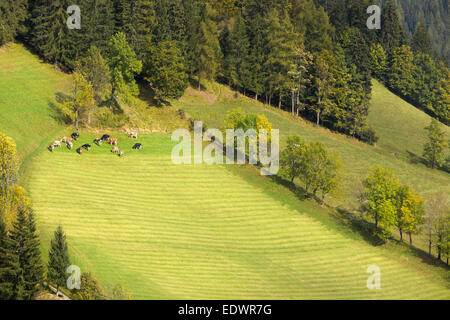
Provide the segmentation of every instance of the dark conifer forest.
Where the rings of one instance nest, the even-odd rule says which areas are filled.
[[[121,31],[143,66],[136,76],[141,81],[146,81],[160,100],[179,97],[190,81],[200,86],[202,79],[218,80],[247,95],[309,119],[321,125],[371,143],[377,140],[376,134],[367,122],[372,76],[384,82],[390,89],[418,107],[447,124],[450,120],[448,107],[449,73],[444,61],[439,58],[444,53],[442,46],[436,47],[437,36],[432,24],[407,23],[408,29],[403,28],[401,11],[406,18],[425,16],[424,9],[412,5],[413,15],[399,9],[394,1],[385,1],[381,14],[382,28],[370,30],[367,26],[369,0],[280,0],[274,1],[258,0],[194,1],[172,0],[80,0],[78,4],[81,10],[82,29],[70,29],[65,25],[69,15],[66,10],[72,3],[67,0],[2,1],[0,42],[4,43],[17,38],[29,45],[44,59],[68,71],[74,70],[78,62],[84,58],[91,47],[97,47],[105,59],[110,53],[110,38]],[[157,77],[161,67],[165,68],[175,83]],[[430,7],[440,12],[442,19],[447,18],[441,4]],[[161,57],[170,58],[170,65],[162,65]],[[416,31],[409,37],[413,24]]]

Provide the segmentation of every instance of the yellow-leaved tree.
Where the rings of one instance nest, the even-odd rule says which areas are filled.
[[[29,200],[26,196],[26,191],[21,187],[16,184],[19,165],[16,149],[16,145],[13,139],[0,132],[0,215],[8,227],[10,227],[16,211],[20,204],[27,205],[29,204]]]
[[[72,76],[73,77],[72,94],[71,98],[58,106],[59,109],[66,118],[70,120],[70,122],[74,123],[77,130],[79,129],[79,124],[80,120],[86,119],[88,124],[90,124],[92,111],[95,103],[94,96],[94,90],[91,84],[81,72],[75,71]]]

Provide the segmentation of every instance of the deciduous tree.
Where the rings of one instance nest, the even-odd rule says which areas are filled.
[[[423,155],[426,161],[428,166],[433,169],[440,167],[443,163],[444,157],[444,153],[448,145],[445,133],[436,119],[432,119],[430,125],[424,128],[427,132],[428,138],[428,142],[424,146],[424,150]]]

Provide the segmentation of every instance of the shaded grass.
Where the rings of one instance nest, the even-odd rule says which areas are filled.
[[[28,154],[32,153],[46,137],[50,138],[62,129],[63,125],[57,120],[56,115],[50,105],[55,102],[55,92],[68,90],[70,83],[70,77],[54,70],[51,66],[42,62],[28,51],[21,45],[11,43],[10,47],[4,47],[0,57],[0,131],[14,138],[21,160],[25,160]]]

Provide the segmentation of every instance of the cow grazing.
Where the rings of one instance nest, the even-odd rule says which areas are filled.
[[[91,145],[89,144],[85,144],[81,147],[87,150],[88,151],[90,151]]]
[[[80,147],[76,149],[76,152],[81,155],[83,153],[83,149],[84,148]]]
[[[111,152],[114,153],[119,153],[119,148],[116,146],[112,148]]]
[[[70,142],[66,142],[66,145],[69,150],[72,150],[73,146],[73,143],[69,141]]]
[[[124,151],[120,150],[119,155],[119,157],[123,157],[124,155]]]
[[[108,144],[113,145],[117,145],[118,143],[118,139],[112,138],[110,138],[107,140]]]
[[[71,136],[76,142],[78,140],[79,136],[79,134],[75,132],[74,133],[73,132]]]
[[[71,143],[74,141],[72,139],[67,137],[63,137],[61,140],[62,143],[66,143],[66,145],[69,141]]]
[[[61,141],[55,140],[55,143],[54,141],[53,145],[56,149],[56,147],[61,147]]]
[[[133,138],[137,139],[138,137],[138,133],[136,132],[131,132],[128,134],[129,138]]]
[[[106,134],[105,134],[101,137],[101,141],[102,139],[104,141],[109,139],[110,137],[110,135]]]
[[[48,148],[50,152],[53,152],[55,147],[53,146],[55,145],[50,145]]]
[[[137,150],[135,149],[140,150],[142,149],[142,144],[141,143],[136,143],[132,148],[132,149]]]
[[[103,140],[101,139],[95,139],[93,142],[99,146],[101,146],[103,142]]]

